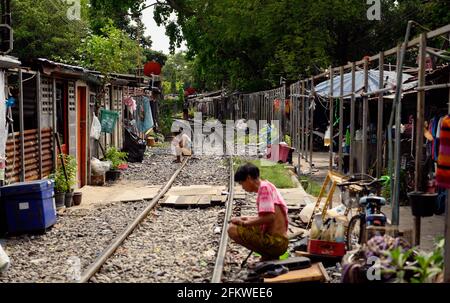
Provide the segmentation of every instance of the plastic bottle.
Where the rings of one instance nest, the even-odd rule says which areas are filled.
[[[336,221],[337,220],[333,219],[330,224],[328,235],[328,241],[331,242],[335,242],[336,226]]]
[[[322,219],[321,215],[316,215],[311,228],[310,235],[310,239],[312,240],[316,240],[320,238],[321,236],[321,231],[323,223],[322,224]]]
[[[335,242],[340,243],[344,243],[345,241],[345,231],[344,224],[341,222],[337,224],[337,226],[335,234]]]

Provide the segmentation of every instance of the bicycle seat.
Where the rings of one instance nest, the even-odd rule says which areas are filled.
[[[382,206],[386,205],[386,199],[382,197],[374,196],[364,196],[366,197],[362,197],[359,202],[360,204],[360,205],[364,206],[369,204],[374,203],[378,205]]]

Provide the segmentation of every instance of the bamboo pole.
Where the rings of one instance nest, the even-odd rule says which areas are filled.
[[[340,92],[341,98],[340,96],[339,113],[339,143],[338,141],[339,147],[338,151],[339,155],[339,172],[343,174],[343,158],[344,160],[343,153],[344,131],[344,96],[343,98],[344,92],[344,68],[345,67],[341,66],[340,71]]]
[[[57,109],[56,88],[56,79],[57,78],[53,77],[53,83],[52,94],[53,100],[52,107],[53,105],[52,116],[52,125],[53,131],[52,129],[53,135],[52,133],[53,141],[53,158],[54,168],[58,167],[57,166],[57,150],[56,146],[57,146],[56,142],[56,138],[55,134],[57,133]]]
[[[368,132],[368,112],[369,108],[368,97],[366,96],[367,97],[363,97],[363,114],[362,137],[362,174],[366,174],[368,170],[368,148],[367,150],[368,138],[367,134]],[[368,74],[369,62],[367,58],[366,58],[364,62],[364,92],[368,92]]]
[[[354,160],[354,149],[355,127],[355,95],[354,95],[356,88],[356,82],[355,78],[356,68],[356,64],[352,62],[352,88],[351,105],[350,116],[351,114],[350,123],[350,134],[351,138],[350,145],[350,166],[349,164],[350,171],[350,175],[353,175],[355,172],[354,163],[353,158]]]
[[[384,104],[384,98],[383,93],[379,93],[378,107],[377,130],[377,178],[380,178],[382,174],[383,162],[382,164],[383,144],[383,136]],[[382,89],[384,88],[384,53],[381,52],[379,56],[379,63],[380,67],[379,72],[379,88]]]
[[[314,133],[314,117],[315,107],[311,108],[311,129],[310,148],[310,173],[312,173],[313,169],[313,155],[314,149],[313,151]],[[312,77],[311,81],[311,85],[312,99],[314,103],[315,101],[315,89],[314,80]]]
[[[301,95],[302,93],[301,102],[301,116],[300,114],[301,120],[301,157],[304,158],[305,156],[305,97],[303,96],[305,93],[305,83],[303,80],[301,83]]]
[[[332,66],[329,67],[330,70],[329,72],[330,80],[330,94],[329,98],[330,118],[330,136],[329,157],[329,170],[332,171],[333,169],[333,150],[334,146],[333,142],[334,132],[334,104],[333,99],[334,85],[333,81],[334,73]]]
[[[422,166],[421,168],[422,160],[423,145],[424,121],[425,99],[425,91],[419,91],[417,95],[417,107],[416,134],[416,139],[415,170],[415,191],[417,192],[421,190],[420,186],[422,178]],[[421,34],[420,38],[419,55],[419,73],[418,78],[419,86],[423,86],[425,83],[426,53],[426,45],[427,43],[425,34]],[[421,229],[421,217],[414,217],[414,245],[420,245]]]

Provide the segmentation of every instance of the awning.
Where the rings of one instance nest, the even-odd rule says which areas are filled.
[[[379,81],[380,73],[378,70],[369,70],[368,75],[368,85],[369,83],[368,92],[370,93],[375,92],[380,90],[380,85]],[[384,88],[391,88],[394,92],[397,82],[397,72],[384,71]],[[355,71],[355,96],[360,98],[364,87],[364,71]],[[331,81],[329,80],[319,84],[315,88],[315,92],[322,97],[330,97],[330,89]],[[351,98],[352,90],[352,73],[344,74],[344,98],[348,99]],[[332,97],[337,98],[341,97],[341,76],[333,77],[333,93]],[[417,86],[417,81],[407,83],[413,76],[403,73],[403,90],[408,90]]]

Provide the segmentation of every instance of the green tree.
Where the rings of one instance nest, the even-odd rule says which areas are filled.
[[[70,20],[66,17],[69,6],[62,1],[42,0],[38,1],[30,0],[12,0],[11,5],[14,34],[14,48],[13,55],[18,57],[24,62],[28,62],[33,59],[41,57],[68,62],[72,62],[77,54],[77,49],[82,38],[87,34],[89,25],[87,19],[88,11],[87,0],[81,0],[82,11],[81,20]]]
[[[180,90],[184,90],[190,86],[194,86],[193,67],[193,62],[188,60],[184,52],[180,52],[173,55],[170,55],[164,67],[163,72],[163,77],[165,80],[165,93],[178,94]]]
[[[135,41],[131,40],[127,34],[115,27],[112,22],[101,29],[101,35],[91,34],[84,40],[82,42],[78,50],[81,55],[80,65],[98,71],[104,76],[105,83],[108,81],[109,73],[130,73],[137,67],[135,66],[142,64],[143,57],[142,50]]]

